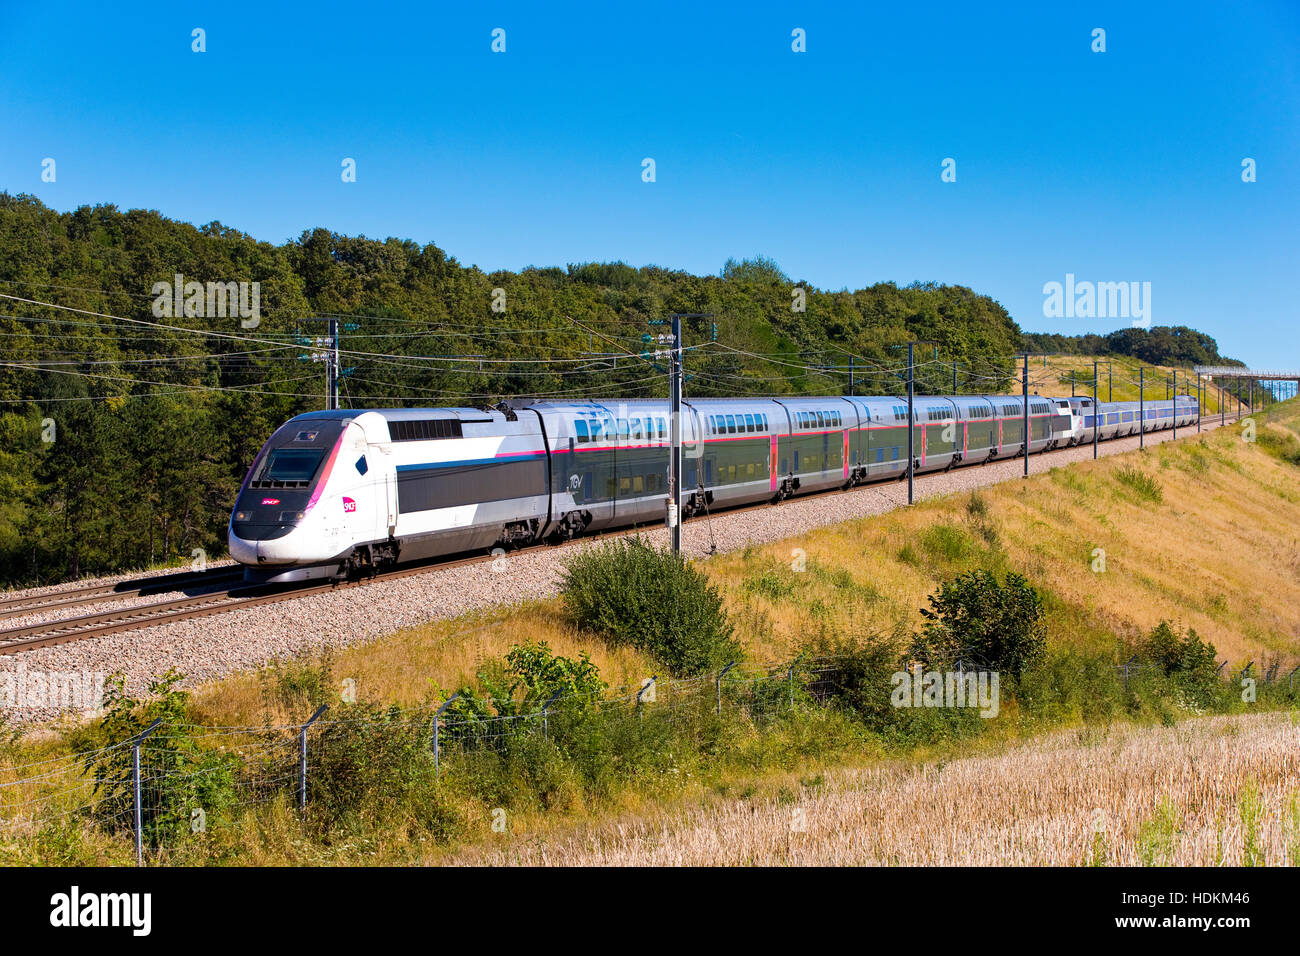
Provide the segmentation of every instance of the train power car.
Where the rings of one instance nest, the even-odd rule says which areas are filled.
[[[485,408],[390,409],[317,411],[300,415],[278,428],[254,459],[235,503],[228,530],[229,551],[254,580],[273,582],[354,575],[405,561],[567,538],[598,530],[653,523],[664,518],[667,491],[672,412],[665,400],[512,402]],[[1106,439],[1196,423],[1197,403],[1191,395],[1145,403],[1145,422],[1136,402],[1109,403],[1029,396],[1028,422],[1021,396],[916,396],[910,422],[906,399],[887,396],[788,397],[687,400],[682,405],[683,474],[678,503],[683,514],[805,495],[906,474],[910,428],[914,471],[921,473],[1021,456],[1059,446]]]

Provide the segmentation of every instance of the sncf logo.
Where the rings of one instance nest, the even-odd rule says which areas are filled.
[[[276,498],[267,497],[262,499],[261,504],[265,506],[274,506],[280,504],[280,499]]]
[[[356,511],[356,503],[354,499],[347,497],[343,497],[342,501],[343,503],[343,509],[345,513],[351,513]]]

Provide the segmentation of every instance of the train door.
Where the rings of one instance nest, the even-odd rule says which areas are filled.
[[[384,461],[384,476],[386,507],[386,530],[389,537],[395,537],[398,517],[398,494],[396,470],[390,461]]]

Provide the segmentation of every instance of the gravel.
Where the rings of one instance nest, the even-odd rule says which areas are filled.
[[[12,699],[22,671],[30,688],[32,674],[124,675],[128,692],[140,693],[151,678],[173,667],[184,674],[187,687],[303,653],[361,644],[403,629],[481,609],[554,595],[568,548],[531,550],[509,556],[506,561],[436,568],[418,575],[30,651],[0,659],[0,714],[11,724],[39,723],[80,707]],[[711,539],[720,553],[791,537],[817,527],[886,512],[906,503],[906,482],[891,481],[867,486],[845,493],[789,500],[776,507],[719,515],[683,525],[683,549],[697,557],[708,553]],[[1014,459],[915,478],[918,500],[969,491],[1021,476],[1024,462]],[[1090,444],[1030,458],[1031,475],[1093,457]],[[1102,442],[1098,451],[1103,457],[1137,449],[1138,437]],[[649,539],[666,544],[667,532],[661,528],[646,532]],[[1158,444],[1171,438],[1169,431],[1147,436],[1147,444]],[[146,603],[166,599],[156,594],[139,601]],[[591,547],[592,542],[579,542],[572,547]],[[129,575],[104,581],[141,577]]]

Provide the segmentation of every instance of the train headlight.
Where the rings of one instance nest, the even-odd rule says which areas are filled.
[[[305,512],[301,511],[285,511],[280,513],[279,519],[281,523],[290,523],[295,521],[302,520],[305,516]]]
[[[250,513],[243,511],[236,511],[234,515],[234,521],[246,521],[250,519]]]

